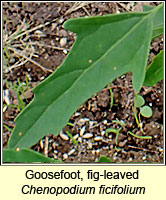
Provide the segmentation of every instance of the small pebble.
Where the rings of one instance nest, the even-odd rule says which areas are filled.
[[[68,135],[64,134],[61,130],[60,134],[59,134],[62,139],[66,141],[70,139],[69,138]]]
[[[64,18],[60,18],[59,21],[60,25],[62,22],[63,24]]]
[[[128,161],[129,161],[129,162],[133,160],[133,158],[131,156]]]
[[[103,124],[107,125],[107,120],[105,120],[104,119]]]
[[[53,154],[54,159],[58,159],[58,156],[54,154],[54,156]]]
[[[80,114],[81,113],[77,112],[73,115],[76,116],[80,116]]]
[[[84,134],[86,126],[83,126],[80,131],[80,136],[82,136]]]
[[[155,133],[154,138],[157,138],[159,136],[156,134]]]
[[[40,36],[43,36],[44,34],[42,31],[38,30],[37,29],[34,33]]]
[[[157,126],[158,130],[160,127],[159,123]]]
[[[10,103],[9,94],[9,90],[7,88],[4,93],[5,93],[4,99],[7,105],[11,104]]]
[[[44,145],[43,140],[40,140],[40,146],[42,150],[44,147]]]
[[[155,128],[157,126],[154,124],[152,124],[152,128]]]
[[[91,151],[93,156],[94,154],[95,156],[96,151],[94,150]]]
[[[52,23],[51,25],[51,29],[52,31],[57,27],[57,23]]]
[[[90,120],[88,119],[90,118],[82,118],[78,121],[81,123],[84,123]]]
[[[96,150],[96,154],[100,153],[100,151],[102,150],[98,149]]]
[[[94,139],[94,141],[99,141],[103,140],[103,137],[99,136],[96,136]]]
[[[44,80],[45,78],[45,76],[43,76],[39,78],[41,79],[39,80]]]
[[[152,107],[152,103],[150,101],[149,106]]]
[[[142,160],[146,160],[146,156],[144,156],[143,155]]]
[[[54,154],[57,154],[58,152],[58,150],[54,150]]]
[[[93,146],[91,141],[89,140],[87,144],[88,144],[88,149],[92,149]]]
[[[60,145],[56,142],[53,142],[52,145],[53,149],[56,149],[57,145],[58,146]]]
[[[103,130],[101,133],[102,137],[103,136],[105,135],[105,131]]]
[[[126,75],[122,75],[121,77],[122,79],[126,77]]]
[[[64,153],[63,156],[63,160],[66,160],[68,158],[68,154],[66,153]]]
[[[79,137],[78,140],[79,143],[82,143],[82,137]]]
[[[7,106],[4,106],[3,108],[3,112],[5,112],[7,110]]]
[[[67,38],[61,38],[60,42],[60,46],[63,47],[67,44]]]
[[[67,54],[68,52],[65,48],[63,51],[64,54]]]
[[[119,147],[124,147],[127,142],[127,140],[126,140],[119,142]]]
[[[112,139],[112,135],[108,135],[110,136],[107,138]]]
[[[7,68],[5,68],[5,73],[9,73],[9,69]]]
[[[105,150],[110,149],[108,148],[110,147],[106,146],[101,147],[104,149],[102,150]]]
[[[114,162],[117,158],[115,155],[113,158]]]
[[[77,139],[79,136],[79,134],[77,134],[72,137],[75,139]]]
[[[75,151],[75,149],[71,149],[68,153],[69,156],[73,154]]]
[[[63,29],[60,30],[58,35],[62,37],[67,37],[67,31],[66,31]]]
[[[159,152],[163,152],[163,148],[159,147]]]
[[[93,121],[89,121],[89,128],[92,128],[94,123]]]
[[[92,136],[93,138],[93,134],[91,133],[87,133],[83,135],[82,138],[87,139],[91,138]]]

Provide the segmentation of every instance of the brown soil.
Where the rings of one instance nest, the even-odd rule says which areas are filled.
[[[133,112],[134,91],[132,87],[131,74],[129,73],[118,78],[110,84],[114,95],[114,104],[110,109],[110,93],[109,86],[107,86],[85,102],[74,114],[69,120],[72,124],[66,126],[62,131],[64,134],[68,130],[73,136],[77,145],[70,139],[59,135],[57,136],[49,135],[42,139],[40,142],[31,148],[42,153],[47,156],[67,162],[96,162],[101,155],[107,156],[114,162],[152,162],[163,163],[163,81],[161,81],[153,87],[143,87],[140,92],[146,102],[153,110],[153,114],[151,118],[141,118],[145,135],[149,135],[153,138],[148,140],[135,138],[128,133],[129,130],[138,135],[142,135],[142,133],[136,124]],[[18,101],[15,89],[8,88],[6,80],[14,85],[18,82],[18,77],[21,82],[25,82],[27,76],[29,80],[28,88],[22,98],[27,105],[33,98],[32,88],[52,73],[62,62],[69,51],[75,39],[75,35],[72,33],[63,29],[62,24],[69,18],[84,16],[93,16],[121,12],[142,11],[142,3],[116,3],[112,2],[106,3],[74,3],[70,2],[26,3],[19,3],[3,3],[3,28],[5,33],[3,39],[5,39],[5,34],[11,35],[17,30],[24,20],[29,25],[31,30],[40,25],[44,26],[30,32],[15,40],[11,41],[10,45],[18,50],[26,52],[22,48],[22,41],[29,47],[28,51],[33,53],[32,59],[41,65],[45,67],[44,69],[29,61],[19,66],[15,65],[20,62],[21,57],[16,51],[13,55],[10,50],[12,57],[9,57],[8,62],[4,61],[3,76],[3,89],[9,92],[8,96],[11,104],[18,105]],[[18,108],[8,107],[3,111],[3,124],[12,129],[14,126],[14,120],[20,111]],[[148,64],[152,59],[163,47],[162,36],[152,41]],[[121,130],[117,142],[115,141],[116,133],[108,133],[108,135],[104,133],[107,128],[112,128],[119,129],[121,126],[113,120],[123,121],[126,125]],[[10,131],[4,127],[3,134],[3,147],[7,149],[7,143],[10,136]],[[63,46],[61,42],[63,38],[67,38],[67,42]],[[151,5],[156,5],[159,3],[151,3]]]

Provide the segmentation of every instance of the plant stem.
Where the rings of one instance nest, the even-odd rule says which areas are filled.
[[[3,127],[5,128],[10,132],[12,132],[12,129],[8,127],[8,126],[4,124]]]
[[[109,87],[110,95],[110,110],[112,108],[113,104],[113,93],[111,87]]]
[[[141,128],[140,123],[137,116],[136,104],[137,96],[138,98],[138,93],[135,94],[134,103],[134,115],[136,122],[139,128],[140,127],[142,130],[142,126]]]
[[[139,136],[135,134],[130,131],[128,131],[128,133],[135,137],[139,139],[152,139],[152,136]]]
[[[77,140],[73,138],[72,134],[68,131],[65,131],[65,133],[69,136],[72,141],[73,144],[77,146],[78,146],[78,144]]]

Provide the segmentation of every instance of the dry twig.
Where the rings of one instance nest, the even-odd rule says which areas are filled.
[[[22,57],[32,63],[39,67],[45,72],[49,71],[47,72],[53,72],[53,70],[47,68],[38,63],[29,57],[25,56],[22,52],[14,48],[9,47],[9,50],[13,51],[14,53],[21,57]]]

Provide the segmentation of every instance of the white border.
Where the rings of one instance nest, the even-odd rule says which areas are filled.
[[[3,134],[2,136],[3,132],[3,83],[2,64],[3,60],[2,53],[3,48],[2,45],[3,39],[2,35],[3,25],[3,21],[2,4],[5,2],[14,2],[12,1],[1,1],[1,166],[161,166],[166,165],[165,156],[166,151],[165,131],[165,82],[166,84],[165,79],[165,26],[164,28],[163,41],[164,57],[163,62],[164,70],[163,85],[164,83],[163,92],[163,97],[164,103],[163,108],[163,138],[164,142],[163,151],[164,149],[163,158],[163,163],[156,164],[144,163],[139,164],[125,163],[115,164],[117,163],[108,163],[110,164],[102,163],[68,163],[58,164],[60,163],[54,164],[47,163],[35,164],[31,164],[27,163],[23,164],[13,164],[7,163],[9,164],[4,164],[2,160],[3,154],[2,156],[3,140],[2,142]],[[164,6],[163,8],[164,10],[164,25],[165,23],[165,1],[140,1],[143,2],[163,2]],[[45,3],[45,1],[32,1],[36,3],[39,2]],[[67,2],[65,1],[47,1],[50,2]],[[102,1],[105,2],[120,2],[118,1]],[[77,1],[80,2],[90,2],[88,1]],[[69,2],[78,2],[76,1],[66,1]],[[23,1],[26,2],[33,2],[31,1]],[[100,2],[98,1],[91,1],[94,2]],[[21,2],[19,1],[13,1],[16,2]],[[139,1],[133,1],[136,2],[141,2]],[[127,2],[125,1],[120,1],[123,2]],[[132,1],[127,1],[130,2],[134,2]]]

